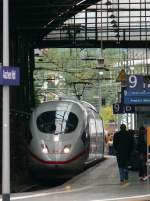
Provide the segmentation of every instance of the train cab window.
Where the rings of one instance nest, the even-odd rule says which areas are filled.
[[[76,128],[78,124],[78,117],[73,113],[68,111],[64,111],[60,110],[61,111],[48,111],[43,113],[38,116],[37,121],[37,127],[40,131],[44,133],[55,134],[66,134],[74,131]]]

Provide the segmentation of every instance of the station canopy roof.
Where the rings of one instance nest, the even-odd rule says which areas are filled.
[[[9,0],[10,8],[10,33],[13,35],[17,34],[25,36],[34,44],[42,44],[42,40],[46,44],[56,44],[61,41],[73,41],[77,43],[79,41],[95,41],[93,42],[104,41],[109,42],[110,46],[115,44],[113,42],[119,43],[123,41],[127,43],[133,43],[138,42],[135,44],[147,44],[147,47],[150,39],[150,0],[104,0],[100,1],[94,0]],[[1,4],[1,28],[2,26],[2,2],[4,1],[0,0]]]
[[[79,12],[79,9],[83,9],[89,5],[90,5],[96,2],[98,0],[84,0],[86,1],[80,0],[9,0],[9,4],[10,10],[9,14],[10,16],[10,33],[13,34],[17,33],[21,35],[25,35],[30,39],[33,41],[37,41],[43,38],[44,35],[55,28],[66,19],[70,18],[74,13]],[[0,21],[0,25],[2,29],[3,17],[3,11],[2,13],[3,5],[3,1],[6,1],[4,0],[0,0],[0,15],[1,13]]]

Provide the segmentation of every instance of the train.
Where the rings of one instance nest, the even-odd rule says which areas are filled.
[[[103,120],[99,115],[95,107],[89,103],[85,101],[81,101],[74,99],[63,98],[59,98],[59,100],[54,100],[47,102],[42,103],[35,108],[32,112],[29,125],[30,133],[31,137],[30,142],[28,147],[29,151],[29,168],[39,176],[47,176],[61,178],[68,178],[82,171],[86,166],[95,161],[100,160],[104,158],[104,133]]]

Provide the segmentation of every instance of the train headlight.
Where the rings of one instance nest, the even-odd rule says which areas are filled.
[[[49,151],[47,145],[43,144],[41,144],[42,151],[44,154],[48,154]]]
[[[72,144],[69,144],[65,146],[63,150],[64,153],[66,154],[70,153],[71,145]]]

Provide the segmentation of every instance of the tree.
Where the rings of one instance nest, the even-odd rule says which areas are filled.
[[[105,106],[107,107],[103,107],[101,113],[102,118],[104,123],[104,127],[107,127],[109,123],[115,122],[116,118],[115,120],[115,115],[113,115],[112,107],[110,106]]]

